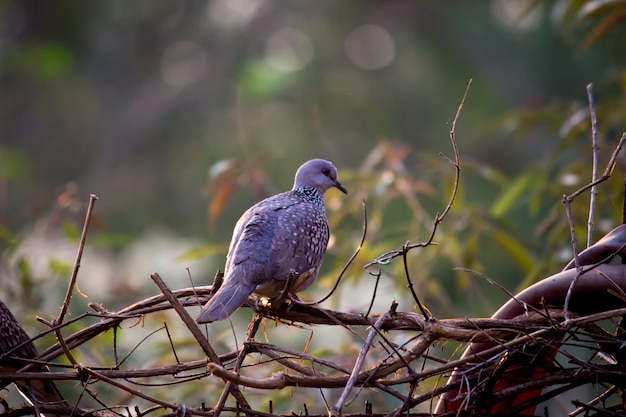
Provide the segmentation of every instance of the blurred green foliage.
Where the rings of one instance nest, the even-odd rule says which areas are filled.
[[[171,260],[177,287],[189,286],[186,265],[195,284],[208,284],[215,270],[221,267],[232,227],[244,209],[265,196],[290,188],[295,169],[306,159],[324,157],[334,161],[350,195],[328,194],[327,205],[333,238],[317,287],[308,294],[311,299],[326,292],[361,238],[363,201],[367,209],[367,239],[338,294],[324,305],[330,308],[366,310],[375,279],[361,267],[384,252],[427,239],[436,213],[446,207],[454,182],[454,169],[436,153],[453,154],[447,134],[468,79],[474,80],[455,131],[462,165],[459,195],[430,247],[409,252],[411,279],[421,299],[438,316],[489,316],[508,296],[482,277],[489,277],[513,292],[559,270],[572,255],[569,230],[561,198],[588,183],[591,177],[590,122],[585,86],[593,82],[602,172],[626,124],[625,2],[565,0],[545,1],[497,0],[478,2],[226,1],[170,3],[165,1],[3,2],[0,6],[0,231],[2,297],[19,317],[32,317],[34,310],[53,316],[64,292],[89,192],[100,196],[87,245],[93,256],[84,260],[78,284],[93,287],[89,299],[114,309],[156,292],[131,259],[147,241],[148,255],[140,259],[147,270],[160,269],[163,258]],[[599,187],[596,238],[622,222],[624,161],[619,159],[614,175]],[[386,311],[392,298],[399,301],[401,310],[413,309],[401,259],[381,267],[382,287],[373,312]],[[149,232],[157,226],[189,242],[160,253]],[[585,193],[573,205],[579,242],[585,240],[589,196]],[[391,38],[357,38],[354,31],[369,24],[380,28]],[[217,326],[210,332],[229,349],[230,329]],[[72,308],[84,312],[86,299],[74,297]],[[358,338],[338,346],[348,356]],[[234,319],[243,327],[249,316],[247,311]],[[290,394],[282,391],[275,399],[278,404]],[[25,327],[41,330],[30,318]]]

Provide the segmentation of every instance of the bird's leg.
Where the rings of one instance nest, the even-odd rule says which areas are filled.
[[[312,268],[307,271],[300,274],[294,283],[290,290],[286,295],[286,297],[290,302],[286,310],[288,313],[296,304],[305,305],[313,305],[317,303],[309,303],[305,302],[301,299],[296,294],[300,289],[304,289],[308,286],[307,282],[313,277],[316,272],[316,268]]]
[[[295,270],[291,269],[290,272],[289,276],[285,284],[285,285],[280,293],[277,297],[271,299],[270,302],[274,301],[283,300],[289,299],[289,292],[291,289],[295,281],[298,274]]]
[[[270,295],[275,293],[274,288],[270,289],[270,291],[265,292],[265,291],[257,293],[263,296],[257,300],[257,305],[263,309],[271,308],[272,304],[281,305],[277,302],[281,302],[285,300],[289,300],[289,292],[292,287],[296,279],[297,273],[292,269],[285,283],[280,292],[275,296]]]
[[[267,298],[265,297],[260,299],[258,305],[264,308],[268,308],[269,305],[274,304],[280,305],[284,301],[290,302],[286,309],[287,313],[295,304],[306,304],[295,294],[301,289],[308,287],[308,282],[314,275],[316,271],[315,267],[305,272],[300,273],[292,269],[279,294],[271,298],[270,294],[275,293],[274,291],[269,292],[258,292],[261,294],[267,294]]]
[[[307,282],[316,272],[315,268],[311,268],[311,269],[299,275],[298,278],[294,284],[293,288],[293,292],[287,294],[287,298],[293,303],[290,305],[296,304],[309,305],[313,305],[318,303],[309,303],[305,302],[301,299],[296,294],[299,290],[308,287]]]
[[[298,274],[295,270],[291,269],[288,277],[282,289],[278,295],[274,297],[266,298],[261,300],[261,305],[266,308],[273,304],[277,304],[277,307],[281,305],[283,301],[290,301],[292,296],[290,292],[297,280]],[[291,305],[287,307],[287,311],[289,311]]]

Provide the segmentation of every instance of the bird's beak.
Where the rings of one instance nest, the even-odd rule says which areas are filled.
[[[337,180],[335,180],[335,187],[337,188],[345,194],[348,194],[348,192],[346,188]]]

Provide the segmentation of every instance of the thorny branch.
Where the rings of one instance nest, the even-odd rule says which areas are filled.
[[[327,358],[321,358],[265,343],[250,341],[244,345],[245,355],[238,355],[240,361],[247,355],[261,353],[272,360],[264,365],[269,366],[276,361],[289,368],[292,372],[279,372],[268,378],[241,375],[227,370],[215,362],[199,360],[146,369],[98,369],[84,365],[69,371],[57,372],[19,372],[3,374],[3,379],[18,379],[83,380],[87,374],[92,382],[100,381],[164,407],[176,410],[178,405],[159,400],[118,381],[149,377],[165,377],[191,370],[201,370],[206,367],[207,373],[200,372],[199,376],[212,374],[237,386],[261,389],[281,389],[286,387],[311,388],[340,388],[348,392],[351,386],[399,386],[443,375],[455,368],[466,367],[469,380],[474,382],[484,369],[494,365],[504,352],[517,351],[530,343],[547,345],[554,335],[569,335],[572,340],[565,345],[584,347],[592,352],[601,352],[595,343],[599,341],[605,345],[612,340],[607,333],[598,333],[597,323],[626,314],[626,308],[621,308],[582,317],[572,318],[569,328],[552,323],[563,321],[563,315],[553,309],[549,318],[538,313],[512,320],[468,319],[457,319],[426,321],[420,314],[405,312],[387,313],[378,317],[375,326],[378,330],[413,331],[418,330],[422,331],[413,344],[406,348],[401,358],[390,359],[386,365],[372,367],[362,370],[361,365],[355,366],[352,376],[347,374],[345,369],[338,369],[339,375],[332,369],[338,367]],[[421,371],[405,372],[407,364],[424,357],[425,351],[437,340],[477,341],[482,339],[499,341],[497,346],[483,353],[485,360],[481,366],[472,365],[476,358],[440,362],[429,360],[430,364]],[[297,364],[303,361],[313,361],[325,368],[326,372],[316,371]],[[599,376],[609,381],[624,376],[618,370],[608,370]],[[428,396],[421,395],[408,401],[410,408],[429,400]],[[579,372],[574,379],[582,383],[589,382],[592,374]],[[532,388],[532,382],[520,381],[519,391]],[[195,415],[204,415],[209,411],[190,407],[190,412]],[[513,388],[506,392],[498,393],[496,397],[503,397],[517,391]],[[245,414],[251,411],[249,407],[241,407],[240,411]],[[253,363],[253,367],[263,367],[262,363]],[[581,363],[582,370],[592,366]],[[437,388],[436,393],[444,392],[444,388]],[[334,411],[340,412],[339,401]],[[84,344],[98,335],[94,333]],[[371,322],[364,321],[361,325],[366,326]],[[221,358],[233,356],[225,353]],[[365,352],[369,349],[365,347],[361,350]],[[188,381],[173,382],[181,384]],[[254,335],[252,330],[249,339]],[[285,352],[290,358],[284,357]]]

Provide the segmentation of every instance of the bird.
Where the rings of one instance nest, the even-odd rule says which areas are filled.
[[[0,389],[12,381],[2,380],[2,375],[6,373],[14,373],[32,362],[39,354],[30,338],[17,321],[5,304],[0,299]],[[67,403],[52,380],[13,380],[20,394],[34,406],[37,411],[42,404],[69,407]],[[49,371],[48,367],[42,364],[32,365],[31,372],[45,372]],[[46,413],[45,416],[60,416],[66,414],[60,413]]]
[[[254,293],[273,299],[281,295],[290,275],[294,278],[288,293],[293,295],[311,285],[317,276],[328,244],[329,231],[324,202],[324,193],[331,188],[336,188],[347,195],[347,189],[339,182],[337,169],[331,162],[323,159],[312,159],[301,165],[296,172],[292,190],[266,198],[246,210],[235,225],[226,260],[223,284],[202,308],[196,318],[197,323],[208,323],[226,319]]]

